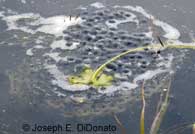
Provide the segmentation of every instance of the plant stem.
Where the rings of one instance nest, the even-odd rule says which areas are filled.
[[[114,113],[113,115],[115,120],[121,131],[121,134],[126,134],[126,131],[123,125],[116,115]]]
[[[169,96],[170,90],[172,79],[170,79],[169,85],[166,92],[165,98],[162,104],[161,105],[160,109],[156,116],[155,117],[150,130],[150,134],[157,134],[159,130],[161,123],[166,112],[169,104]]]
[[[94,83],[97,79],[97,78],[101,73],[106,66],[111,63],[124,56],[130,53],[137,52],[141,52],[145,50],[146,49],[153,50],[151,49],[156,50],[157,50],[169,48],[185,49],[195,49],[195,45],[191,44],[187,44],[183,45],[183,44],[178,45],[172,44],[168,44],[163,47],[162,48],[161,44],[154,44],[152,45],[141,47],[130,49],[112,58],[106,62],[96,69],[96,70],[93,74],[91,78],[92,83]]]
[[[112,58],[103,64],[99,67],[98,68],[94,73],[92,77],[92,81],[95,81],[96,79],[106,66],[114,61],[115,61],[123,56],[127,55],[127,54],[135,52],[139,52],[144,51],[144,49],[148,48],[148,46],[144,47],[141,47],[130,49]]]
[[[141,113],[140,122],[140,134],[145,134],[145,99],[144,86],[145,82],[144,80],[142,85],[141,92],[142,102],[143,104]]]

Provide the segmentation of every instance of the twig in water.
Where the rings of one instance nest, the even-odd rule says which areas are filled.
[[[162,41],[158,35],[157,38],[160,43],[163,48],[164,46],[164,45]]]
[[[121,131],[121,134],[126,134],[126,131],[123,125],[115,114],[113,113],[114,118],[117,124]]]

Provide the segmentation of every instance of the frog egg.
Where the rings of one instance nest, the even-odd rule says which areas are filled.
[[[95,22],[96,21],[92,18],[90,18],[85,21],[91,23]]]
[[[77,63],[75,62],[79,60],[78,59],[74,57],[70,56],[67,56],[66,58],[68,63]]]
[[[141,18],[139,21],[140,24],[147,24],[148,22],[149,21],[145,18]]]
[[[73,40],[71,39],[73,38],[69,36],[65,36],[64,39],[64,40],[69,41]]]
[[[92,36],[88,35],[86,35],[84,39],[89,42],[92,41],[93,37],[92,39]]]
[[[104,29],[103,29],[99,31],[100,34],[104,36],[105,35],[106,35],[108,31]]]
[[[90,34],[94,36],[95,36],[99,33],[94,29],[91,29]]]
[[[105,18],[109,20],[114,20],[114,17],[116,16],[110,15]]]
[[[83,24],[86,25],[88,27],[92,27],[93,25],[93,23],[91,22],[87,22]]]
[[[109,31],[108,34],[110,37],[113,37],[116,33],[112,31]]]
[[[101,17],[105,15],[105,13],[101,11],[97,11],[96,14],[96,15]]]
[[[93,18],[95,22],[97,22],[101,20],[103,19],[99,16],[97,15],[96,14]]]
[[[130,54],[129,57],[130,60],[135,60],[136,56],[135,54]]]
[[[125,40],[128,39],[128,35],[126,34],[121,34],[123,35],[119,35],[119,36],[121,40]]]
[[[130,47],[136,47],[137,46],[134,42],[130,41],[125,41],[124,44],[124,46],[129,48]]]
[[[124,16],[119,13],[115,13],[113,14],[115,19],[119,19],[124,18],[122,17]]]
[[[87,45],[88,42],[86,41],[80,41],[80,44],[83,48],[86,44]]]
[[[102,35],[97,35],[94,39],[94,41],[99,41],[103,39],[105,37]]]
[[[111,27],[108,29],[112,31],[117,31],[117,28]]]
[[[81,11],[81,16],[84,15],[88,15],[90,13],[87,11],[83,11],[82,13]]]
[[[81,34],[85,34],[83,35],[89,34],[90,31],[85,29],[81,31]]]
[[[104,44],[99,42],[95,44],[97,45],[96,46],[100,49],[102,50],[104,48]]]
[[[56,61],[52,58],[48,56],[45,57],[46,60],[45,60],[48,65],[51,65],[56,64]]]
[[[131,17],[131,14],[127,13],[125,13],[124,16],[128,18]]]
[[[117,67],[118,67],[116,63],[111,63],[107,65],[106,68],[113,71],[117,71]]]
[[[68,42],[67,41],[66,46],[70,47],[74,44],[72,42]]]
[[[145,33],[133,33],[133,37],[134,36],[138,38],[144,38],[146,36]]]
[[[100,27],[95,26],[94,29],[98,32],[102,30]]]
[[[126,68],[124,68],[123,70],[122,68],[122,73],[125,74],[127,74],[131,72],[130,69]]]

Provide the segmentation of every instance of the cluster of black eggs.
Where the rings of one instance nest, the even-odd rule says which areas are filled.
[[[64,70],[68,66],[72,66],[76,67],[80,64],[87,64],[95,68],[96,68],[111,58],[129,49],[149,45],[151,42],[151,38],[147,37],[145,33],[139,32],[135,33],[131,33],[125,30],[118,28],[113,28],[106,25],[105,22],[110,21],[110,23],[114,23],[118,20],[124,20],[131,16],[131,13],[127,11],[117,10],[107,10],[109,9],[101,10],[103,9],[90,12],[85,11],[79,16],[84,20],[82,24],[78,24],[74,26],[69,27],[68,29],[64,30],[64,40],[67,40],[66,46],[71,47],[74,42],[79,42],[79,46],[75,49],[70,51],[68,55],[67,61],[63,61],[62,64],[57,64],[63,68],[65,64]],[[138,74],[143,73],[146,69],[156,67],[150,64],[155,60],[154,55],[156,54],[152,54],[146,50],[146,52],[142,52],[129,54],[107,66],[107,70],[111,70],[108,72],[114,72],[119,73],[124,75],[125,74],[130,76],[132,74]],[[136,32],[136,26],[135,29]]]

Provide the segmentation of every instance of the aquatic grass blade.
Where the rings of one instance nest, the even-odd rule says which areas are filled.
[[[166,93],[164,101],[162,103],[159,111],[155,117],[150,130],[150,134],[158,134],[159,129],[162,121],[167,110],[169,104],[169,100],[170,86],[171,88],[172,77],[169,82],[169,83]]]
[[[145,134],[145,104],[146,106],[145,102],[145,98],[144,87],[145,82],[144,80],[142,86],[141,90],[142,104],[142,109],[140,119],[140,134]]]
[[[126,134],[126,131],[123,125],[119,119],[114,113],[113,115],[118,127],[120,128],[121,132],[121,134]]]

